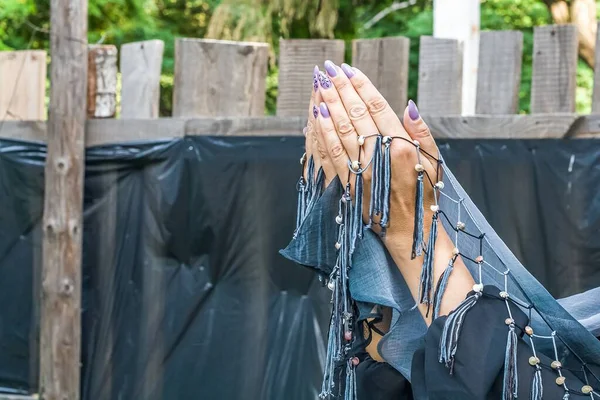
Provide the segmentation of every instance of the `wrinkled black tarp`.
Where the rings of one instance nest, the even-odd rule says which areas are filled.
[[[99,147],[87,151],[83,277],[82,400],[185,399],[218,400],[315,399],[321,383],[319,358],[329,314],[327,293],[309,270],[294,266],[276,253],[289,241],[295,220],[295,187],[303,145],[302,138],[191,138],[166,142]],[[547,141],[456,140],[439,143],[443,155],[467,191],[519,259],[559,298],[600,285],[600,142],[593,140]],[[33,293],[34,264],[39,267],[41,251],[40,226],[43,207],[43,145],[2,140],[0,144],[0,355],[0,388],[16,391],[35,390],[37,313]]]

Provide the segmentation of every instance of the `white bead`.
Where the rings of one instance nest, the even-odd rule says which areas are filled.
[[[351,165],[353,170],[356,171],[358,171],[360,167],[360,165],[359,161],[353,161]]]
[[[343,220],[342,216],[341,215],[337,215],[335,219],[337,224],[342,224]]]
[[[505,299],[509,297],[509,294],[505,291],[501,291],[499,294],[501,298]]]
[[[382,143],[385,144],[390,143],[392,139],[391,136],[384,136],[382,139]]]
[[[480,284],[474,284],[473,287],[473,291],[478,292],[482,292],[483,290],[483,284],[479,283]]]
[[[332,292],[335,288],[335,282],[332,280],[330,280],[327,285],[328,289],[332,290]]]
[[[439,206],[434,204],[435,205],[431,205],[430,207],[431,211],[436,212],[439,210]]]
[[[335,248],[339,250],[341,247],[341,243],[337,242],[335,244]]]
[[[465,224],[466,223],[458,221],[460,222],[457,222],[457,229],[460,230],[464,230],[465,228]]]
[[[305,162],[306,158],[306,153],[304,153],[300,159],[300,163],[302,166]]]
[[[415,139],[416,140],[413,140],[414,145],[416,146],[420,146],[420,142],[419,141]]]
[[[358,137],[358,143],[361,147],[365,142],[365,137],[361,135],[361,136]]]
[[[455,247],[452,252],[455,256],[460,254],[460,252],[458,248],[456,247]]]
[[[440,190],[443,190],[444,188],[444,182],[440,181],[438,182],[437,182],[435,186]]]
[[[415,166],[415,170],[418,172],[423,172],[424,170],[424,166],[421,164],[416,164]]]

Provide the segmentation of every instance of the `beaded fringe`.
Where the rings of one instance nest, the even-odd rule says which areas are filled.
[[[530,400],[542,400],[543,394],[543,386],[542,381],[541,368],[538,366],[536,366],[536,370],[533,377],[530,395]]]
[[[357,394],[356,377],[355,368],[351,361],[349,360],[346,367],[346,378],[345,393],[344,400],[357,400]]]
[[[437,222],[438,218],[437,213],[434,213],[432,219],[431,230],[430,228],[429,238],[420,277],[419,296],[419,303],[430,305],[432,301],[431,296],[431,292],[433,284],[433,272],[434,252],[437,235]],[[427,313],[429,313],[429,309]]]
[[[388,226],[390,218],[390,207],[391,185],[391,159],[390,150],[391,140],[387,140],[384,146],[383,157],[382,199],[381,198],[382,206],[380,223],[381,231],[380,236],[384,237]]]
[[[423,231],[423,220],[424,216],[423,201],[423,184],[424,174],[422,171],[418,173],[416,190],[415,205],[414,230],[413,233],[412,258],[415,258],[422,255]]]
[[[514,324],[511,324],[508,331],[504,365],[503,384],[503,389],[502,400],[512,400],[517,398],[518,386],[517,363],[517,352],[518,338],[515,329]]]
[[[368,228],[372,227],[374,218],[382,212],[382,202],[383,204],[382,195],[382,181],[383,177],[382,168],[382,139],[380,135],[377,135],[373,157],[371,163],[372,173],[372,177],[370,194],[369,217]]]
[[[444,271],[437,284],[436,289],[434,294],[433,309],[433,317],[434,321],[439,316],[441,304],[442,299],[448,283],[449,278],[453,270],[454,264],[456,257],[452,257],[449,262],[448,265]]]

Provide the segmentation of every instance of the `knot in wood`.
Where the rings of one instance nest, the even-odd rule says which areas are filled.
[[[71,296],[73,292],[74,288],[73,281],[68,278],[63,278],[62,282],[61,283],[61,294],[65,295],[66,296]]]
[[[55,161],[56,170],[61,174],[65,174],[68,169],[69,165],[69,163],[67,159],[63,157],[58,157]]]

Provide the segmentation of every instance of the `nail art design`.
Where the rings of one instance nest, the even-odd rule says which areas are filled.
[[[408,105],[408,112],[410,119],[414,121],[420,118],[419,112],[417,107],[413,100],[409,100]]]
[[[332,61],[328,60],[324,62],[324,64],[327,74],[331,77],[335,77],[337,74],[337,70],[336,66]]]
[[[323,102],[321,103],[320,104],[320,109],[321,115],[325,118],[329,118],[330,116],[329,111],[325,103]]]
[[[355,74],[355,73],[351,66],[345,63],[344,62],[341,66],[341,68],[345,74],[348,78],[352,78]]]
[[[328,89],[330,88],[332,84],[330,79],[322,72],[319,72],[319,80],[321,87],[325,88],[323,89]]]
[[[316,106],[313,105],[313,114],[316,119],[317,117],[319,112]]]
[[[318,75],[319,77],[319,71],[320,73],[318,66],[316,66],[314,67],[313,80],[313,85],[315,93],[318,89],[319,83]]]

